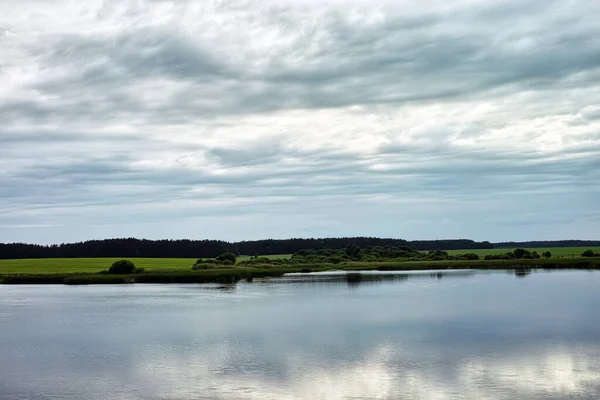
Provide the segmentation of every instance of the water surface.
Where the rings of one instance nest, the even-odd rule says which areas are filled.
[[[486,272],[464,271],[427,273],[366,274],[360,277],[292,275],[281,279],[238,284],[234,286],[198,285],[0,286],[0,399],[470,399],[600,399],[600,273],[583,271],[535,272],[515,275],[514,271]]]

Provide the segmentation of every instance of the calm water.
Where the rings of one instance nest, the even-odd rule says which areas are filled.
[[[241,283],[231,288],[208,285],[57,286],[0,286],[0,399],[416,399],[600,399],[600,272],[576,271],[536,272],[520,278],[511,272],[456,272],[448,274],[415,274],[381,277],[372,275],[348,281],[344,276],[291,277],[265,282]]]

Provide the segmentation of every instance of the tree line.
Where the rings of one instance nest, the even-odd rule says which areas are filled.
[[[401,239],[366,237],[343,237],[341,238],[307,238],[271,239],[250,241],[230,242],[215,240],[151,240],[131,238],[108,239],[53,245],[43,245],[19,243],[0,243],[0,259],[47,258],[70,258],[115,257],[135,258],[139,257],[156,258],[213,258],[223,253],[231,252],[237,255],[248,255],[252,256],[282,254],[294,254],[304,249],[321,250],[338,250],[345,249],[349,246],[357,246],[361,248],[373,246],[407,248],[419,251],[494,248],[491,243],[463,239],[453,240],[408,241]]]
[[[502,242],[494,243],[494,248],[542,248],[565,247],[595,247],[600,246],[600,240],[559,240],[557,241],[535,241],[513,242]]]
[[[398,261],[428,261],[451,260],[479,260],[479,256],[473,253],[457,254],[450,255],[447,251],[438,249],[437,250],[421,251],[417,250],[412,246],[407,245],[403,246],[371,246],[361,247],[357,245],[350,245],[344,248],[335,250],[329,249],[304,249],[292,255],[290,259],[271,259],[267,257],[252,257],[248,260],[242,261],[238,264],[244,265],[261,264],[273,264],[277,265],[294,264],[316,264],[325,263],[338,264],[348,262],[375,262]],[[195,266],[197,270],[200,263],[211,263],[215,260],[201,260],[197,261]]]
[[[221,254],[215,258],[198,258],[192,267],[193,270],[211,269],[218,265],[232,265],[237,264],[241,266],[274,265],[280,266],[291,265],[324,264],[322,263],[337,264],[349,262],[375,262],[398,261],[427,261],[450,260],[479,260],[479,256],[473,253],[457,254],[450,254],[444,250],[420,251],[409,245],[397,246],[369,246],[361,247],[352,243],[344,248],[336,249],[304,249],[295,253],[289,258],[271,258],[264,256],[253,256],[238,263],[236,254],[229,252]]]

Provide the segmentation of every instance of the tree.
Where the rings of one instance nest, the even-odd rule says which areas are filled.
[[[347,246],[345,250],[347,256],[351,258],[358,258],[359,254],[360,256],[361,248],[357,245],[354,244]]]
[[[518,248],[513,251],[514,256],[518,259],[524,258],[525,255],[529,253],[528,251],[522,248]]]
[[[225,262],[228,261],[232,263],[233,264],[235,264],[237,257],[233,252],[226,252],[221,254],[220,254],[216,259],[221,262]]]
[[[328,257],[327,261],[334,264],[340,264],[343,260],[341,256],[337,255],[333,255],[333,256]]]
[[[134,263],[129,260],[120,260],[113,263],[109,269],[108,272],[111,274],[131,274],[135,271],[135,267]]]
[[[594,253],[594,251],[590,249],[585,251],[581,254],[581,257],[595,257],[600,256],[600,254]]]
[[[446,259],[448,258],[448,254],[446,251],[439,249],[435,249],[437,250],[430,250],[428,253],[428,258],[432,260],[439,260]]]
[[[547,259],[548,259],[552,257],[552,253],[549,251],[545,251],[542,253],[542,257],[546,258]]]

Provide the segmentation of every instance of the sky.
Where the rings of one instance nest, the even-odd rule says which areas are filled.
[[[0,0],[0,242],[56,243],[117,237],[246,240],[269,238],[349,236],[372,236],[417,239],[465,238],[494,241],[523,240],[600,239],[600,2],[585,0],[391,0],[346,0],[64,1]]]

